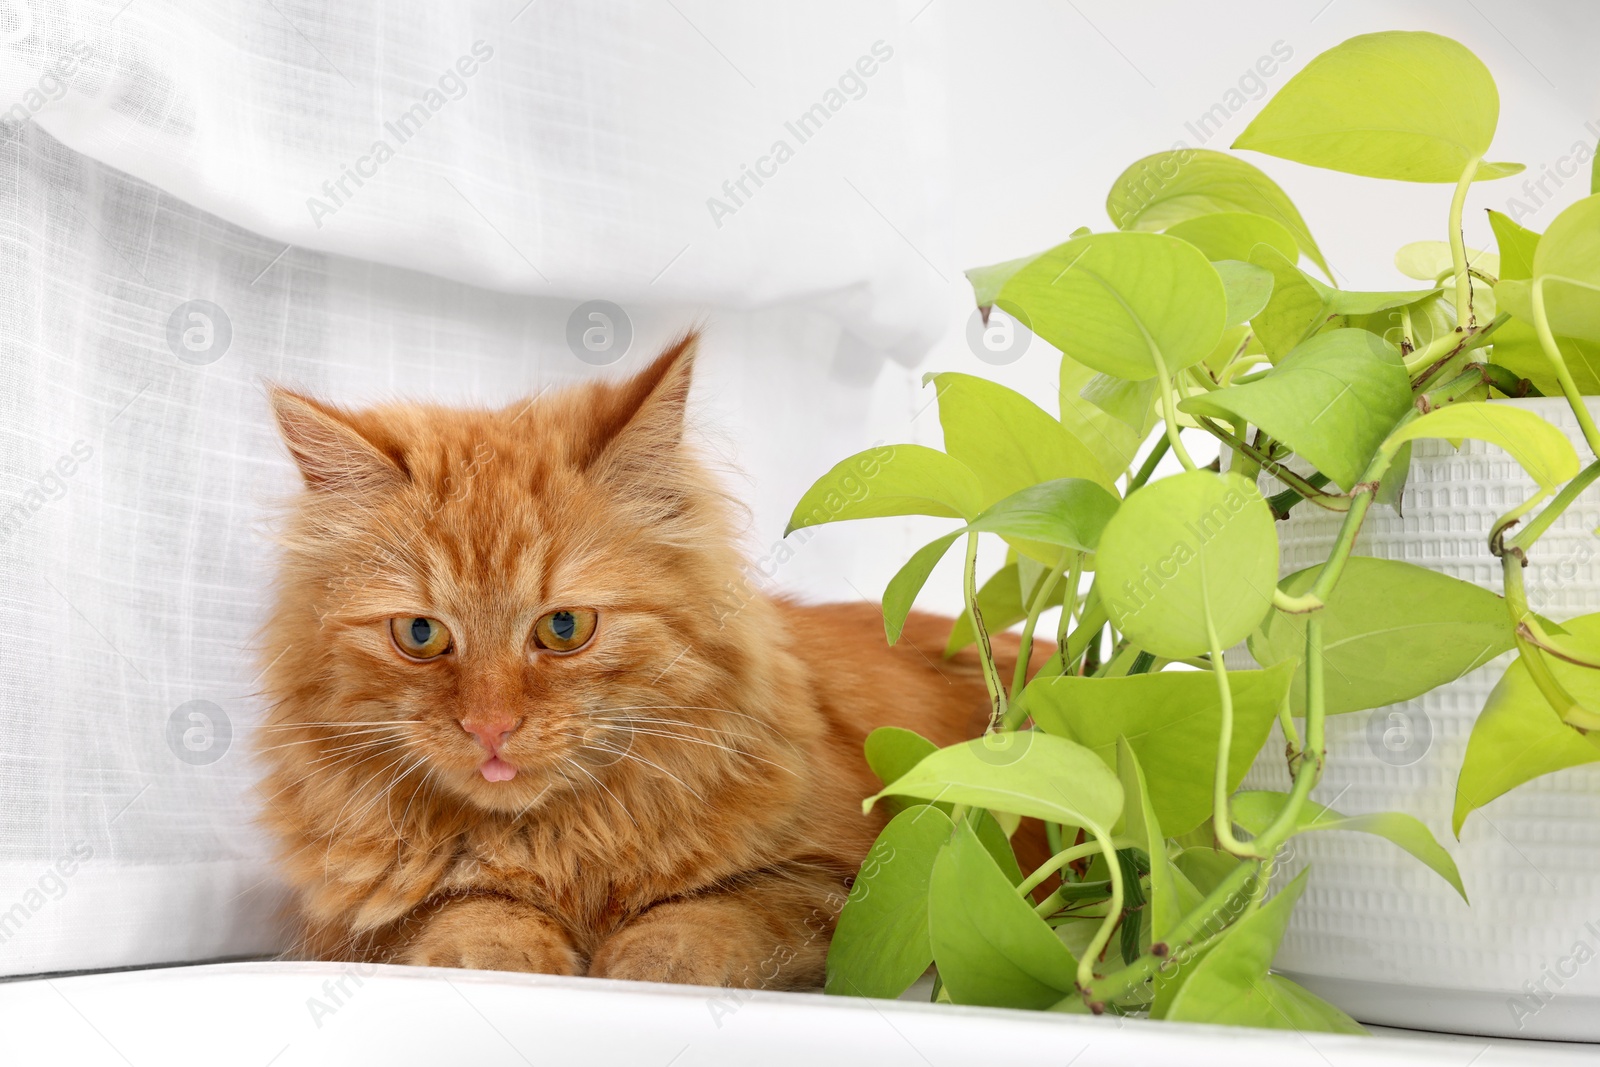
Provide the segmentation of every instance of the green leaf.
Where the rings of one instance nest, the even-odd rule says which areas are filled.
[[[1274,277],[1269,271],[1250,263],[1223,259],[1212,264],[1223,282],[1227,303],[1226,325],[1230,327],[1248,322],[1264,308],[1271,296]]]
[[[1126,499],[1107,525],[1097,557],[1098,580],[1111,621],[1135,645],[1169,659],[1193,657],[1211,649],[1213,635],[1220,649],[1230,647],[1252,632],[1269,610],[1278,570],[1278,544],[1272,514],[1254,484],[1236,474],[1198,470],[1151,482]]]
[[[1076,960],[1045,922],[1034,913],[1031,905],[1018,894],[964,820],[937,854],[928,888],[928,925],[932,950],[942,985],[953,1003],[1003,1007],[1042,1009],[1053,1004],[1076,987]]]
[[[1168,228],[1165,232],[1194,244],[1212,262],[1227,260],[1248,261],[1254,245],[1262,243],[1271,245],[1292,262],[1298,260],[1299,250],[1293,234],[1281,223],[1263,215],[1250,212],[1217,212],[1186,219]]]
[[[1143,767],[1151,768],[1148,782],[1154,815],[1169,836],[1182,836],[1204,823],[1211,815],[1218,738],[1221,732],[1220,695],[1211,672],[1165,671],[1147,674],[1101,678],[1067,675],[1033,681],[1020,696],[1018,701],[1045,733],[1070,739],[1094,751],[1108,765],[1113,765],[1119,737],[1125,737]],[[1265,742],[1293,677],[1292,664],[1281,664],[1267,670],[1228,671],[1234,709],[1228,789],[1236,789]]]
[[[826,961],[826,992],[833,994],[888,998],[898,997],[925,972],[934,959],[929,934],[929,886],[936,858],[954,830],[949,816],[929,805],[918,805],[895,816],[882,831],[862,864],[839,916]]]
[[[1455,862],[1424,824],[1412,816],[1394,812],[1347,816],[1307,799],[1298,812],[1292,834],[1328,830],[1346,830],[1371,834],[1385,838],[1410,854],[1443,878],[1466,900],[1467,896]],[[1251,790],[1240,794],[1233,799],[1232,816],[1234,821],[1253,835],[1258,835],[1276,820],[1288,800],[1287,793]]]
[[[798,503],[784,534],[823,523],[855,519],[905,515],[974,518],[985,505],[982,488],[972,470],[950,455],[918,445],[894,445],[866,450],[840,462],[815,482]]]
[[[1405,336],[1406,317],[1410,319],[1410,335],[1413,351],[1422,348],[1446,334],[1454,331],[1456,323],[1454,310],[1444,291],[1438,291],[1408,305],[1386,308],[1368,314],[1350,314],[1343,316],[1343,326],[1366,330],[1399,347]],[[1474,279],[1476,306],[1482,319],[1486,301],[1492,304],[1491,294],[1485,292],[1485,285]]]
[[[1492,362],[1532,382],[1547,397],[1562,394],[1560,381],[1533,325],[1532,282],[1526,277],[1506,277],[1495,285],[1494,294],[1502,309],[1515,316],[1492,335]],[[1581,396],[1600,394],[1600,343],[1554,333],[1552,337]],[[1527,270],[1532,271],[1532,246],[1528,246]],[[1530,234],[1536,244],[1540,235]]]
[[[984,267],[973,268],[964,272],[974,291],[975,304],[980,308],[987,308],[993,305],[995,299],[1006,281],[1020,269],[1036,258],[1035,254]]]
[[[1131,430],[1138,430],[1141,440],[1157,420],[1158,381],[1153,378],[1136,381],[1130,381],[1105,374],[1096,374],[1081,388],[1082,399],[1090,403]]]
[[[1281,357],[1320,330],[1334,316],[1361,316],[1418,303],[1439,293],[1438,289],[1401,291],[1359,292],[1332,288],[1302,272],[1270,246],[1259,245],[1253,250],[1251,262],[1269,271],[1273,277],[1272,296],[1260,313],[1252,318],[1252,323],[1267,352],[1274,357]]]
[[[1079,478],[1062,478],[1043,482],[1023,488],[992,505],[967,525],[970,531],[987,532],[1084,552],[1095,552],[1107,522],[1119,508],[1119,499],[1094,482]]]
[[[1363,176],[1417,182],[1456,183],[1469,162],[1485,156],[1496,129],[1500,99],[1491,73],[1468,49],[1453,40],[1427,32],[1391,31],[1356,36],[1318,55],[1279,90],[1232,145],[1302,163]],[[1483,164],[1477,180],[1487,180],[1521,172],[1521,164]]]
[[[1107,212],[1118,229],[1164,230],[1188,219],[1220,212],[1244,212],[1264,216],[1288,229],[1296,244],[1331,279],[1332,273],[1299,213],[1284,191],[1262,171],[1244,160],[1213,150],[1181,148],[1148,156],[1134,163],[1118,177],[1107,199]]]
[[[1178,405],[1181,411],[1228,420],[1242,419],[1283,442],[1348,491],[1355,485],[1397,421],[1412,407],[1410,380],[1399,352],[1380,337],[1360,329],[1337,329],[1316,335],[1289,352],[1266,376],[1254,382],[1191,396]]]
[[[1486,663],[1513,646],[1512,627],[1502,598],[1474,584],[1406,562],[1351,556],[1320,615],[1323,627],[1323,671],[1326,712],[1334,714],[1385,706],[1418,697]],[[1294,714],[1305,714],[1305,616],[1274,612],[1248,642],[1252,655],[1262,666],[1296,663],[1296,678],[1291,690]],[[1321,565],[1291,574],[1280,585],[1292,597],[1308,591],[1321,573]]]
[[[1580,464],[1572,444],[1563,432],[1530,410],[1486,402],[1460,402],[1435,410],[1403,426],[1392,434],[1390,440],[1396,442],[1432,437],[1450,439],[1470,438],[1484,441],[1506,451],[1547,491],[1554,491],[1579,472]]]
[[[980,841],[1013,886],[1019,885],[1023,880],[1023,875],[1007,832],[993,813],[983,809],[969,809],[966,817]]]
[[[1150,858],[1148,904],[1149,938],[1152,943],[1165,942],[1183,915],[1173,874],[1167,857],[1166,839],[1152,804],[1145,777],[1135,752],[1125,737],[1117,741],[1116,766],[1125,797],[1124,831]],[[1125,958],[1135,958],[1137,954],[1124,951]]]
[[[1559,396],[1562,392],[1558,377],[1538,338],[1529,318],[1516,317],[1503,324],[1492,336],[1492,362],[1532,382],[1545,396]],[[1555,335],[1556,344],[1580,394],[1586,396],[1600,395],[1600,344]],[[1510,283],[1503,282],[1495,288],[1498,295]],[[1515,315],[1516,311],[1509,307],[1504,307]]]
[[[1287,887],[1254,912],[1239,920],[1232,932],[1193,966],[1193,973],[1175,997],[1165,1017],[1170,1020],[1214,1023],[1276,1029],[1360,1034],[1366,1031],[1346,1014],[1288,980],[1268,972],[1286,930],[1293,907],[1304,891],[1308,870],[1303,870]]]
[[[1530,279],[1532,275],[1533,259],[1541,235],[1523,227],[1501,212],[1489,209],[1487,213],[1492,230],[1495,236],[1500,259],[1500,270],[1496,276],[1502,280]]]
[[[1408,277],[1436,284],[1455,276],[1453,252],[1448,242],[1434,240],[1415,241],[1402,247],[1395,253],[1394,262],[1397,269]],[[1466,247],[1465,252],[1468,267],[1495,276],[1500,274],[1499,255]]]
[[[1116,484],[1087,447],[1029,399],[999,384],[971,375],[948,372],[926,376],[925,381],[935,384],[946,452],[976,474],[985,506],[1039,482],[1060,478],[1087,478],[1111,489]]]
[[[1276,250],[1267,246],[1259,246],[1251,252],[1251,262],[1269,271],[1273,276],[1273,288],[1268,303],[1252,320],[1252,327],[1268,355],[1281,358],[1327,322],[1332,313],[1321,289],[1303,272]]]
[[[1593,195],[1570,205],[1557,216],[1540,239],[1534,253],[1532,268],[1533,285],[1542,289],[1547,320],[1554,334],[1600,343],[1600,195]]]
[[[1600,761],[1600,734],[1582,734],[1564,723],[1534,683],[1521,656],[1510,667],[1490,695],[1484,709],[1474,724],[1458,779],[1452,825],[1457,838],[1469,813],[1528,781],[1570,767]],[[1543,662],[1566,691],[1587,707],[1600,707],[1600,672],[1544,655]],[[1564,642],[1591,650],[1600,658],[1600,614],[1590,614],[1562,622]]]
[[[1064,429],[1084,444],[1096,458],[1106,472],[1119,475],[1132,464],[1146,435],[1154,422],[1150,400],[1154,390],[1146,396],[1144,406],[1136,418],[1123,418],[1105,409],[1084,395],[1092,380],[1105,377],[1067,357],[1061,361],[1059,395],[1060,421]]]
[[[886,785],[897,780],[938,749],[934,743],[909,729],[885,726],[874,729],[868,736],[865,743],[865,757],[871,770]]]
[[[891,646],[897,643],[916,598],[934,569],[956,539],[966,533],[961,528],[920,548],[892,578],[883,594],[882,605],[887,640]]]
[[[1012,276],[995,302],[1010,314],[1024,316],[1035,333],[1078,362],[1106,373],[1134,381],[1156,376],[1158,358],[1172,374],[1203,359],[1215,347],[1223,329],[1227,306],[1222,282],[1203,254],[1190,243],[1161,234],[1120,232],[1091,235],[1075,239],[1045,253]]]
[[[1121,785],[1106,764],[1090,750],[1070,740],[1029,730],[990,735],[938,750],[862,804],[865,811],[885,796],[899,795],[982,807],[1074,826],[1105,829],[1114,824],[1123,807]]]
[[[1209,895],[1229,876],[1242,860],[1218,849],[1197,846],[1185,849],[1173,862],[1174,866],[1189,879],[1194,886],[1203,894]]]

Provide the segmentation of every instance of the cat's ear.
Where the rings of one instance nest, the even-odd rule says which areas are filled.
[[[409,475],[398,460],[363,435],[339,409],[280,387],[270,386],[269,397],[279,430],[308,487],[357,498],[399,487],[409,481]]]
[[[656,470],[671,460],[683,438],[687,403],[699,338],[698,331],[689,330],[671,344],[641,372],[611,388],[600,409],[592,464],[610,474]]]

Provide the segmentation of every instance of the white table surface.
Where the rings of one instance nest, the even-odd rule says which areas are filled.
[[[135,1067],[180,1067],[187,1064],[292,1067],[303,1064],[462,1065],[481,1067],[572,1064],[587,1067],[696,1067],[702,1065],[870,1064],[874,1067],[1172,1065],[1270,1064],[1274,1067],[1377,1067],[1406,1064],[1475,1067],[1600,1064],[1600,1046],[1495,1040],[1384,1030],[1366,1038],[827,997],[804,993],[741,992],[591,979],[420,968],[246,961],[0,982],[0,1064]]]

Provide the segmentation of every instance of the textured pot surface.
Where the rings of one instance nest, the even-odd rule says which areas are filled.
[[[1398,848],[1375,836],[1341,832],[1305,834],[1291,842],[1295,858],[1280,867],[1279,878],[1291,877],[1309,862],[1314,868],[1275,965],[1366,1022],[1481,1034],[1600,1041],[1600,763],[1536,779],[1469,816],[1458,844],[1449,833],[1456,778],[1474,721],[1514,654],[1509,654],[1416,701],[1329,718],[1327,770],[1314,798],[1347,814],[1396,810],[1420,817],[1455,856],[1472,905],[1465,904],[1446,883]],[[1401,510],[1373,507],[1356,544],[1356,554],[1416,563],[1500,592],[1500,570],[1485,541],[1494,519],[1530,494],[1534,483],[1502,451],[1469,439],[1458,452],[1445,441],[1417,441]],[[1592,486],[1538,543],[1526,574],[1530,604],[1557,621],[1600,609],[1600,492]],[[1284,574],[1322,562],[1337,532],[1341,516],[1302,504],[1280,530]],[[1246,781],[1246,788],[1287,789],[1282,737],[1276,730]],[[1507,402],[1534,410],[1568,433],[1585,453],[1569,408],[1559,399]]]

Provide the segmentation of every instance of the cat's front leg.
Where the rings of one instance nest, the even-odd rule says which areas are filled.
[[[598,977],[759,989],[803,989],[822,985],[827,951],[837,916],[846,896],[842,880],[825,876],[772,874],[751,877],[742,886],[656,904],[613,934],[595,951],[587,973]]]
[[[397,954],[394,962],[417,965],[571,975],[582,972],[582,961],[563,929],[543,911],[533,905],[501,897],[473,895],[449,899],[431,907],[420,920],[421,927]]]

